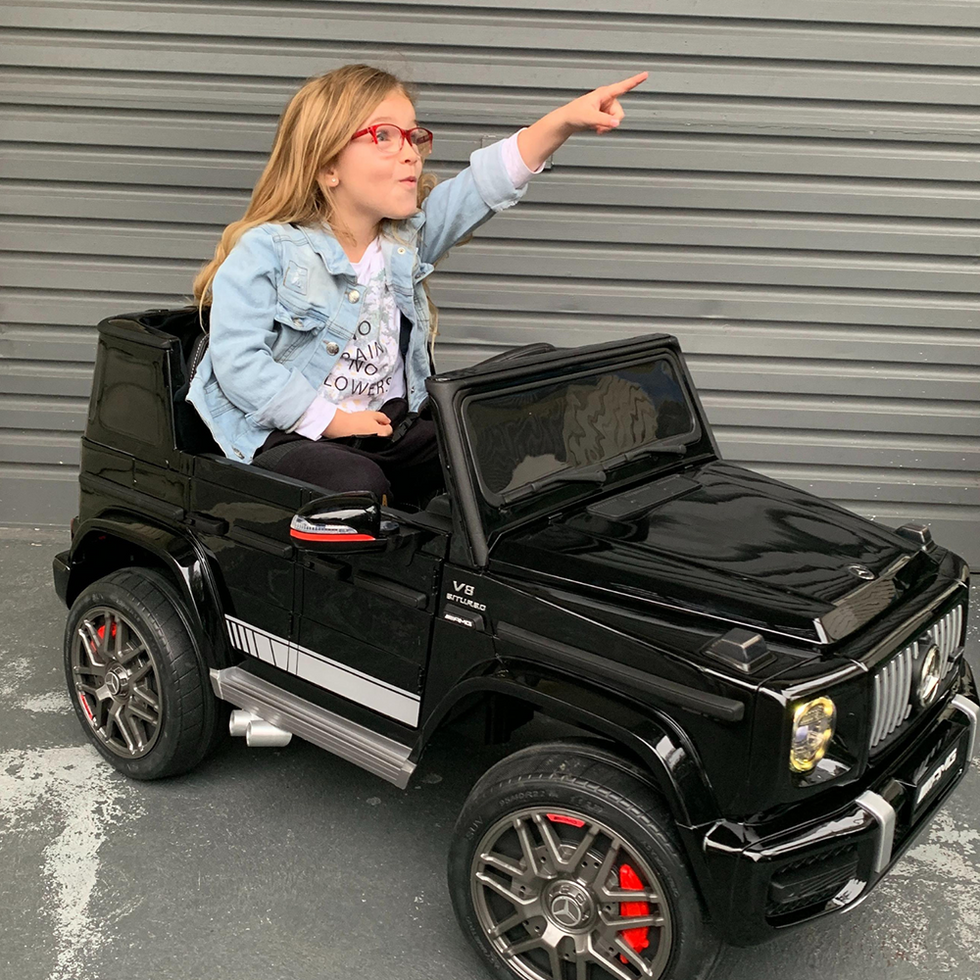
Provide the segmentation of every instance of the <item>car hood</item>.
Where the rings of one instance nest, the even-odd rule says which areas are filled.
[[[766,632],[824,644],[843,638],[888,609],[934,565],[923,552],[891,530],[802,491],[730,463],[716,460],[683,474],[684,491],[657,504],[638,516],[615,520],[596,514],[588,505],[552,518],[548,524],[508,534],[493,547],[490,563],[539,578],[558,587],[616,593],[625,598],[698,613]]]

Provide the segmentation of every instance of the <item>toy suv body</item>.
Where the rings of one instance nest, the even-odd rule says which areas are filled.
[[[953,791],[969,764],[975,746],[979,700],[964,652],[969,578],[967,565],[915,523],[893,530],[721,459],[676,339],[660,334],[567,350],[536,344],[427,381],[446,491],[418,505],[384,507],[369,493],[339,494],[223,456],[183,395],[205,339],[194,309],[124,315],[102,321],[70,549],[53,560],[56,591],[70,608],[64,644],[68,686],[81,724],[103,757],[131,777],[148,779],[185,772],[204,758],[229,725],[257,746],[302,737],[404,788],[433,734],[444,725],[475,718],[488,740],[502,742],[537,713],[563,722],[569,737],[530,745],[506,757],[478,780],[459,817],[451,847],[448,882],[460,925],[496,976],[538,980],[704,977],[722,940],[744,946],[863,900]]]

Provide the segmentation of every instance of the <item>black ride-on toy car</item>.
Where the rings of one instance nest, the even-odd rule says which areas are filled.
[[[102,755],[122,772],[143,780],[184,772],[200,762],[228,724],[252,744],[283,744],[294,733],[404,788],[437,728],[476,718],[489,739],[502,742],[536,713],[562,721],[570,737],[522,748],[495,765],[475,784],[456,825],[449,861],[449,886],[461,926],[496,976],[541,980],[623,980],[704,977],[721,939],[743,946],[864,899],[952,792],[969,764],[976,741],[979,696],[963,652],[969,585],[968,566],[915,523],[893,530],[721,459],[676,339],[660,334],[567,350],[538,343],[429,380],[427,409],[437,426],[446,490],[430,500],[384,507],[369,493],[338,494],[223,456],[183,394],[205,340],[194,308],[114,316],[102,321],[70,549],[54,558],[55,589],[70,609],[64,640],[68,686],[82,726]]]

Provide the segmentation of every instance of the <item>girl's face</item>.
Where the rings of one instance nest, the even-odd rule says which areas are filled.
[[[422,160],[417,149],[406,139],[396,153],[387,153],[367,133],[351,141],[341,152],[332,167],[323,169],[318,175],[319,184],[331,191],[340,216],[378,223],[385,218],[399,220],[406,218],[417,211],[417,181],[422,169]],[[376,123],[392,123],[407,132],[417,125],[414,106],[410,100],[399,94],[392,94],[383,101],[372,114],[357,127],[358,131]]]

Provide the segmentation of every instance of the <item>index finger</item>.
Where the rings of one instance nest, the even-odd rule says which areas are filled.
[[[640,84],[647,79],[649,72],[645,71],[621,81],[603,87],[607,93],[614,95],[624,94]]]

